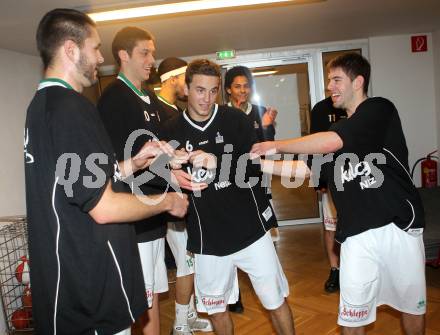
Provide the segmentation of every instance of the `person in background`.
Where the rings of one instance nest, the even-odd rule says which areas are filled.
[[[324,238],[324,245],[330,265],[330,271],[329,276],[324,285],[325,292],[331,293],[336,292],[339,288],[339,247],[335,241],[335,236],[337,220],[337,214],[331,194],[327,190],[327,185],[323,178],[321,178],[317,190],[321,195],[323,214]],[[310,134],[319,132],[328,131],[331,125],[341,119],[347,117],[345,110],[334,107],[330,96],[314,105],[311,112]]]
[[[255,88],[255,83],[251,71],[246,66],[235,66],[227,71],[225,75],[224,87],[228,100],[228,106],[236,108],[240,110],[246,114],[255,131],[256,137],[258,142],[273,140],[275,135],[275,128],[274,126],[277,112],[274,108],[255,105],[250,102],[252,94]],[[229,305],[229,311],[237,313],[242,313],[244,309],[240,293],[239,298],[235,304]],[[274,227],[271,230],[272,241],[276,242],[280,239],[278,227]],[[266,190],[270,200],[272,202],[270,179],[266,174],[264,182],[267,186]]]

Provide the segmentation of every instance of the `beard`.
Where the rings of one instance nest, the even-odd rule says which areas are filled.
[[[97,77],[95,73],[96,69],[96,65],[91,65],[88,60],[85,54],[81,52],[80,54],[80,58],[77,64],[76,65],[77,68],[79,73],[85,78],[87,82],[84,86],[87,87],[94,85],[97,81]]]

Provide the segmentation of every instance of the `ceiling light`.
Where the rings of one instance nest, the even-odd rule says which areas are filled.
[[[251,74],[255,77],[256,76],[261,76],[274,74],[278,72],[277,70],[269,70],[271,71],[266,71],[254,72]]]
[[[88,14],[95,22],[126,19],[161,15],[178,13],[182,13],[194,11],[207,10],[231,7],[240,7],[254,5],[263,5],[273,3],[291,2],[295,0],[198,0],[194,1],[190,1],[164,4],[138,7],[132,8],[114,10],[91,13]]]

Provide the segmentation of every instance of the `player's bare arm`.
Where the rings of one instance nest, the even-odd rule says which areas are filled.
[[[304,179],[308,178],[312,174],[310,170],[304,162],[299,160],[274,160],[262,159],[260,162],[262,172],[269,174],[277,175],[283,177],[299,179]]]
[[[254,144],[250,152],[261,156],[269,154],[282,153],[312,154],[324,154],[334,152],[342,148],[343,146],[343,141],[337,133],[332,131],[327,131],[313,134],[302,137],[286,140],[262,142]]]
[[[154,216],[163,212],[167,212],[175,216],[181,217],[185,216],[188,205],[188,200],[186,195],[178,193],[167,193],[164,197],[163,195],[137,196],[127,193],[113,192],[110,181],[108,182],[101,198],[97,204],[89,213],[98,224],[104,224],[122,222],[131,222]],[[162,196],[163,198],[160,202],[156,203]]]

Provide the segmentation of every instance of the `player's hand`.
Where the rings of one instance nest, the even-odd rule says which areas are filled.
[[[150,141],[145,143],[138,153],[134,156],[132,160],[135,170],[144,169],[150,165],[154,160],[157,157],[163,154],[166,154],[173,157],[174,150],[167,142],[161,141]]]
[[[266,112],[263,114],[262,119],[262,125],[263,127],[267,127],[274,124],[277,114],[278,113],[276,109],[272,107],[266,107]]]
[[[193,166],[194,168],[198,168],[202,167],[209,170],[210,169],[215,169],[217,166],[217,158],[212,154],[207,153],[201,150],[195,150],[197,151],[190,152],[189,155],[189,161]]]
[[[265,142],[255,143],[252,147],[250,153],[250,158],[253,159],[263,156],[273,155],[277,153],[276,142],[274,141],[267,141]]]
[[[170,193],[167,193],[167,198],[169,202],[169,208],[167,212],[172,215],[180,218],[186,215],[187,209],[189,204],[188,197],[186,194],[172,192],[168,192]]]
[[[190,191],[201,191],[207,188],[209,184],[205,183],[196,183],[192,181],[192,176],[182,170],[172,170],[171,173],[171,180],[173,183],[178,185],[183,189]]]
[[[174,155],[170,162],[170,165],[172,169],[181,169],[182,165],[187,163],[189,159],[189,154],[183,149],[179,149],[181,150],[176,150],[174,153]]]

